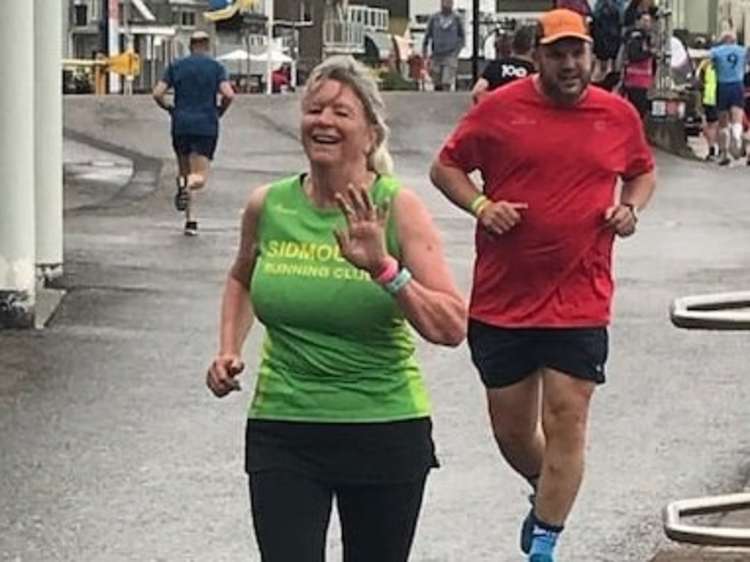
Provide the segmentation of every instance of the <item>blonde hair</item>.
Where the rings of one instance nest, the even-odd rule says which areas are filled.
[[[350,87],[360,100],[364,108],[366,116],[375,131],[376,136],[375,145],[367,156],[367,165],[370,170],[380,175],[390,175],[393,171],[393,160],[388,147],[388,139],[390,130],[385,120],[385,105],[376,83],[372,76],[370,69],[350,56],[332,56],[324,61],[314,68],[306,83],[302,102],[321,85],[324,80],[334,80]]]

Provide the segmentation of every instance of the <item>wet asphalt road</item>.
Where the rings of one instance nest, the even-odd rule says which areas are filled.
[[[214,173],[200,208],[201,237],[187,240],[180,232],[180,219],[171,208],[171,164],[166,117],[145,98],[99,100],[88,98],[66,99],[66,127],[81,141],[101,143],[136,162],[136,170],[146,170],[133,190],[86,191],[82,205],[70,204],[66,220],[65,301],[46,331],[0,333],[0,560],[11,562],[230,561],[259,559],[250,531],[242,455],[243,423],[262,329],[256,327],[245,350],[249,368],[242,393],[218,402],[203,388],[203,374],[216,348],[219,292],[238,239],[239,213],[250,190],[274,178],[300,170],[303,162],[296,138],[296,99],[241,99],[227,117]],[[617,244],[618,287],[608,383],[596,396],[592,416],[587,477],[560,550],[562,562],[647,562],[663,545],[659,511],[668,500],[743,489],[750,472],[750,338],[747,333],[682,332],[670,326],[667,310],[673,297],[750,288],[750,169],[720,169],[659,154],[659,193],[643,217],[637,237]],[[431,478],[412,558],[414,562],[521,562],[516,546],[518,525],[526,509],[525,486],[499,459],[489,432],[480,384],[469,362],[466,345],[452,351],[422,344],[419,351],[434,402],[436,439],[442,466]],[[429,185],[426,174],[432,155],[467,103],[464,96],[427,94],[389,96],[397,171],[427,203],[443,236],[448,258],[462,289],[469,287],[473,247],[471,220],[452,208]],[[335,524],[329,539],[330,560],[340,559],[340,544]]]

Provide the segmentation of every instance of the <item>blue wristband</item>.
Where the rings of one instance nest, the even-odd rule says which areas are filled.
[[[386,291],[392,295],[396,294],[412,279],[412,275],[410,271],[406,268],[402,268],[394,279],[388,283],[384,284],[383,287]]]

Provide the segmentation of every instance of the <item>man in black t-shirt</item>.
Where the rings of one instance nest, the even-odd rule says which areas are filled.
[[[511,56],[492,61],[485,69],[482,75],[475,85],[472,91],[473,98],[476,104],[488,93],[500,87],[517,79],[526,77],[536,72],[532,57],[533,48],[535,41],[535,29],[530,27],[522,27],[515,34],[513,38]]]

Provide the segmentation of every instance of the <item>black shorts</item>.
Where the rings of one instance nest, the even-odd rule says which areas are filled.
[[[715,123],[719,121],[719,115],[717,107],[714,105],[703,105],[705,119],[707,123]]]
[[[297,472],[332,484],[386,484],[421,480],[431,469],[439,467],[432,438],[432,423],[429,417],[390,422],[370,423],[325,423],[248,419],[246,429],[245,468],[249,474],[270,471]]]
[[[605,366],[608,355],[608,332],[606,327],[575,328],[500,328],[470,318],[468,330],[468,339],[472,360],[479,371],[482,381],[487,388],[503,388],[518,383],[541,368],[547,367],[577,378],[601,384],[605,382]]]
[[[744,109],[745,102],[744,87],[742,82],[723,83],[719,82],[717,89],[717,108],[720,112],[729,111],[734,107]]]
[[[615,60],[618,56],[620,48],[621,41],[618,37],[599,35],[595,35],[593,51],[596,58],[601,61]]]
[[[176,154],[182,156],[193,154],[198,154],[206,157],[210,160],[213,160],[214,155],[217,144],[218,136],[186,135],[173,135],[172,139],[173,143],[173,148]]]
[[[648,97],[648,89],[642,88],[625,87],[624,89],[626,97],[640,114],[641,118],[645,118],[649,115],[651,103]]]

